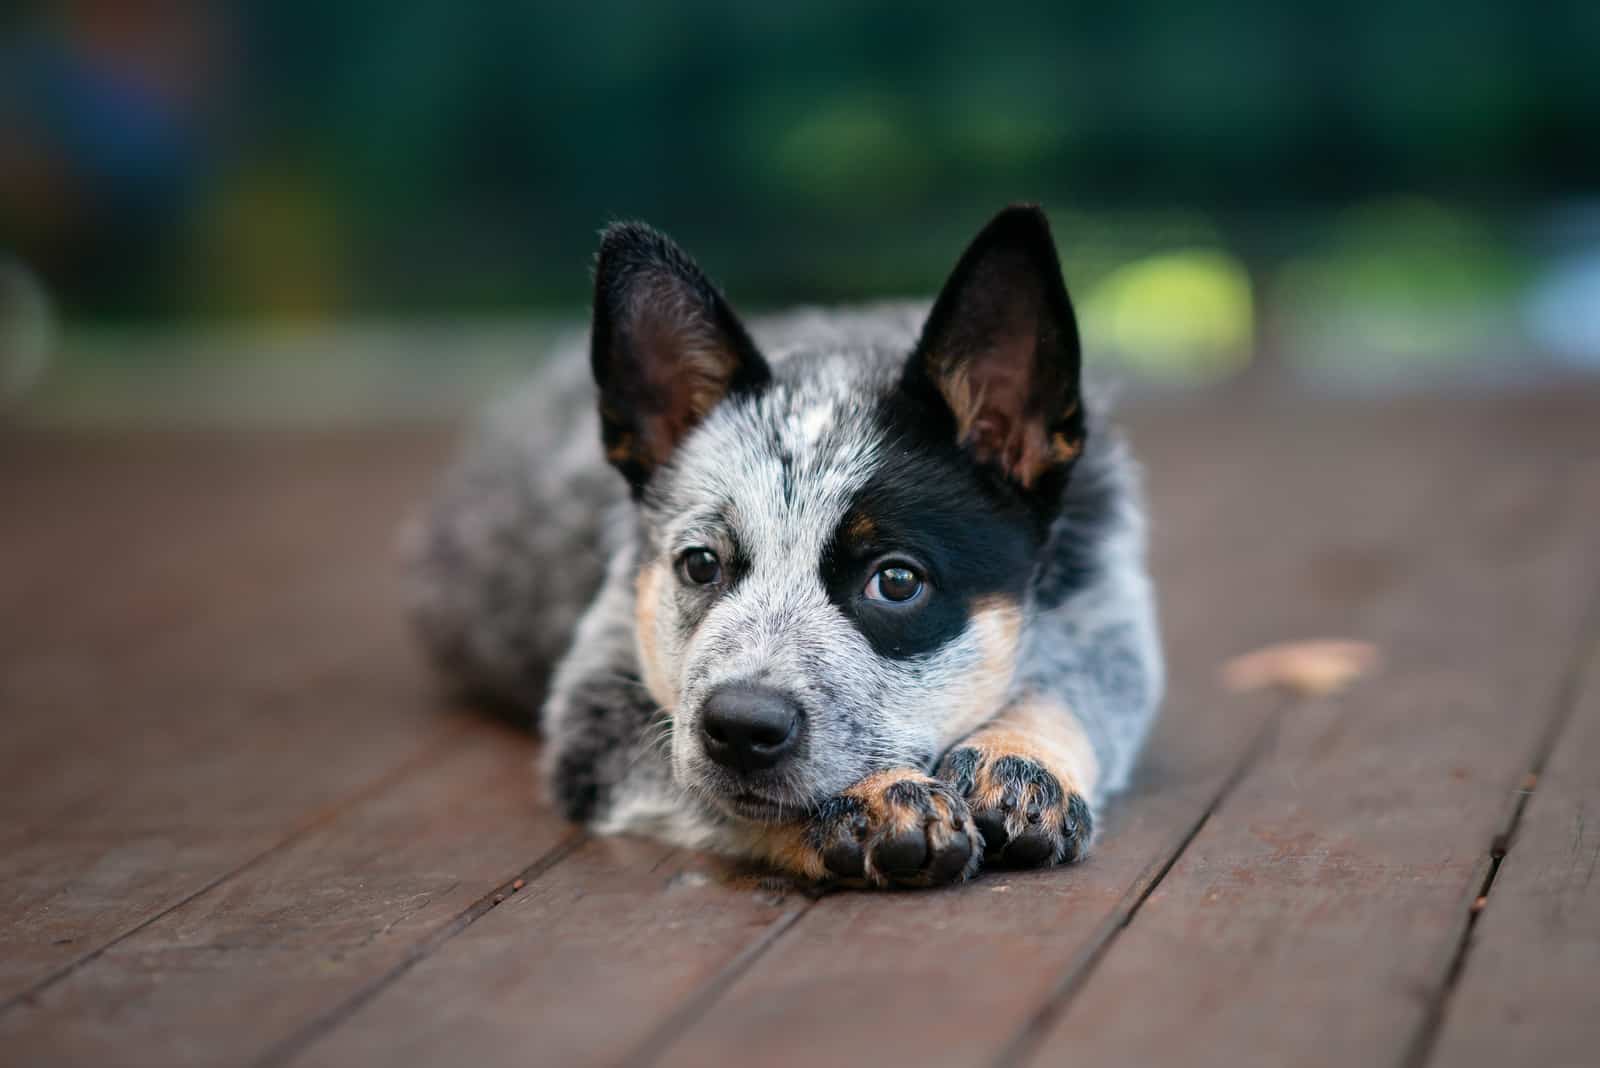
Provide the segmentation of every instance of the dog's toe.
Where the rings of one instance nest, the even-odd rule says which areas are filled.
[[[983,857],[986,864],[1014,868],[1032,868],[1077,860],[1086,853],[1093,829],[1089,807],[1082,796],[1064,786],[1060,779],[1039,761],[1016,755],[993,756],[968,747],[951,752],[941,767],[941,774],[964,793],[972,812],[974,824],[983,837]]]
[[[928,872],[932,884],[940,884],[953,881],[963,876],[969,866],[977,857],[972,840],[965,832],[958,831],[951,834],[929,863]]]
[[[987,810],[974,813],[974,822],[983,838],[985,857],[998,857],[1009,841],[1009,836],[1006,830],[1004,814],[996,810]]]

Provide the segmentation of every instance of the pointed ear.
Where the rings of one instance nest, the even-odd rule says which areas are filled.
[[[689,257],[663,235],[640,223],[614,224],[604,232],[596,266],[590,366],[599,391],[602,434],[607,457],[638,491],[683,439],[726,395],[757,389],[770,379],[769,368],[721,295]]]
[[[1085,430],[1079,394],[1080,350],[1076,324],[1045,215],[1035,206],[1012,206],[997,214],[966,250],[933,307],[907,369],[907,388],[936,397],[950,411],[959,443],[1026,491],[1048,483],[1053,474],[1064,474],[1081,449]]]

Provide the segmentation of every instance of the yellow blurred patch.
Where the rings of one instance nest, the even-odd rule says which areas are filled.
[[[1089,351],[1111,353],[1123,364],[1156,377],[1195,380],[1221,379],[1242,370],[1252,358],[1254,303],[1248,272],[1237,258],[1215,249],[1188,249],[1155,254],[1118,267],[1090,288],[1080,305]]]

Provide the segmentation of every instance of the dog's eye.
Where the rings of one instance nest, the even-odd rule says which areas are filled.
[[[717,583],[721,577],[721,568],[719,559],[713,551],[705,548],[694,548],[685,552],[679,559],[679,569],[685,580],[693,584],[705,586]]]
[[[905,603],[915,600],[923,593],[925,586],[923,578],[917,571],[906,565],[897,563],[882,567],[871,577],[864,592],[868,599],[898,603]]]

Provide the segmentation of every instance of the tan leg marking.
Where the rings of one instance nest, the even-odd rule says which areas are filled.
[[[1078,859],[1086,852],[1092,833],[1092,819],[1087,799],[1093,796],[1100,770],[1085,731],[1070,710],[1048,698],[1028,698],[1015,703],[989,724],[980,728],[947,754],[938,773],[952,782],[967,800],[985,840],[985,859],[1011,866],[1030,867]]]
[[[829,877],[821,852],[814,843],[810,823],[794,824],[776,824],[751,832],[747,844],[750,851],[779,871],[811,881],[824,881]]]
[[[994,717],[995,710],[1002,707],[1014,675],[1023,619],[1020,607],[1015,600],[1002,596],[994,596],[974,602],[969,626],[978,645],[979,663],[966,676],[959,692],[952,697],[952,711],[945,721],[940,742],[944,748],[954,744]]]

